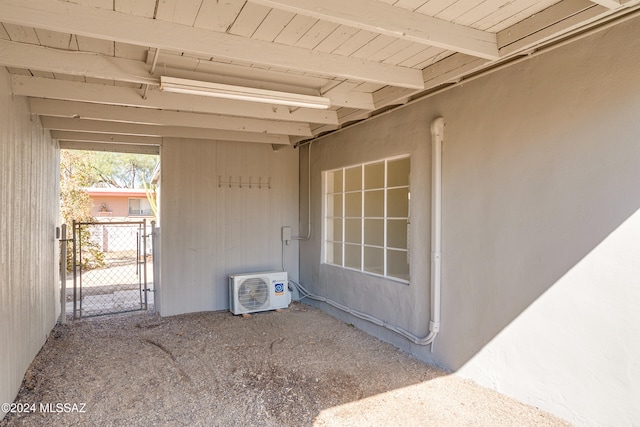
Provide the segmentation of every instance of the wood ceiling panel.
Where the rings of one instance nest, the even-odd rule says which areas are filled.
[[[315,50],[326,52],[333,52],[340,46],[353,37],[359,30],[353,27],[346,26],[344,25],[340,25],[329,35],[319,44],[316,46]]]
[[[477,1],[461,0],[453,3],[435,16],[448,21],[453,21],[460,16],[468,12],[473,9],[474,5],[478,3]]]
[[[156,4],[156,0],[114,0],[114,11],[150,18],[154,18]]]
[[[386,2],[392,4],[395,6],[403,8],[409,10],[414,11],[426,4],[429,0],[398,0],[391,2]]]
[[[20,68],[10,67],[6,67],[8,71],[11,75],[26,76],[30,76],[32,75],[30,71],[26,69]]]
[[[80,4],[81,5],[92,7],[108,10],[114,10],[114,0],[66,0],[67,2]]]
[[[513,2],[513,0],[486,0],[477,4],[471,9],[454,19],[453,22],[461,25],[470,26],[480,29],[480,26],[476,25],[477,22],[481,21],[507,5]]]
[[[411,46],[416,44],[406,40],[398,39],[393,39],[393,41],[389,44],[374,54],[367,57],[367,59],[378,62],[393,63],[391,62],[387,62],[387,59],[401,51],[402,51]],[[424,48],[424,45],[421,46]]]
[[[425,67],[421,64],[430,63],[433,59],[433,58],[445,52],[452,53],[446,50],[434,47],[427,47],[415,55],[401,63],[399,65],[412,68],[418,69],[422,69]]]
[[[113,41],[97,39],[89,37],[81,36],[76,36],[78,47],[80,51],[84,51],[93,52],[108,56],[115,56],[115,44]]]
[[[85,81],[88,83],[93,84],[99,84],[109,86],[115,86],[115,81],[113,80],[102,79],[90,77],[85,77]]]
[[[274,41],[275,39],[285,26],[293,19],[295,15],[294,13],[271,9],[270,11],[256,31],[254,33],[253,38],[265,41]]]
[[[373,32],[386,36],[439,47],[489,59],[498,59],[499,55],[495,34],[451,23],[445,20],[419,13],[415,13],[401,8],[370,0],[353,0],[346,2],[342,0],[324,0],[320,3],[316,0],[251,0],[258,3],[310,17],[350,26]]]
[[[36,70],[31,70],[31,75],[33,75],[35,77],[39,77],[53,79],[55,78],[55,75],[51,72]]]
[[[142,46],[178,51],[188,51],[203,57],[219,57],[276,67],[281,67],[306,73],[390,84],[408,88],[423,89],[423,84],[420,75],[413,70],[395,66],[290,46],[274,43],[256,41],[249,43],[242,37],[199,28],[195,28],[116,12],[101,11],[76,5],[63,6],[58,2],[39,3],[35,0],[31,0],[25,3],[19,0],[3,0],[0,4],[0,11],[8,22],[60,31],[65,28],[71,33],[112,40],[117,40]],[[133,58],[146,59],[146,50],[141,55]],[[117,19],[120,25],[113,25],[113,19]],[[119,47],[116,43],[116,56]]]
[[[9,40],[10,40],[9,34],[6,31],[3,24],[1,22],[0,24],[0,39]]]
[[[334,23],[319,20],[300,38],[296,44],[296,46],[309,49],[314,49],[339,27],[339,25]]]
[[[496,33],[512,25],[529,16],[547,8],[560,1],[556,0],[542,0],[538,1],[526,0],[516,0],[507,4],[493,13],[482,19],[474,24],[477,28]]]
[[[416,9],[414,11],[430,16],[435,16],[443,11],[452,4],[450,0],[431,0]]]
[[[430,52],[433,54],[428,58],[414,67],[414,68],[422,70],[426,68],[431,65],[451,56],[456,55],[456,53],[449,51],[436,48]],[[463,56],[467,56],[469,55],[459,54]],[[484,58],[482,61],[487,62]]]
[[[153,82],[147,91],[140,80],[126,80],[126,76],[84,72],[75,57],[92,54],[70,53],[72,60],[60,60],[67,68],[44,66],[44,59],[16,62],[15,58],[34,58],[24,53],[11,58],[3,51],[4,64],[11,74],[17,96],[55,97],[93,103],[119,104],[171,110],[198,111],[219,114],[217,120],[197,127],[238,131],[241,120],[291,121],[298,124],[295,131],[281,131],[299,139],[309,135],[300,135],[303,124],[323,132],[413,99],[420,91],[448,84],[485,69],[490,62],[473,56],[495,59],[470,41],[476,34],[487,43],[498,33],[502,53],[514,53],[522,43],[537,43],[553,23],[546,18],[550,5],[590,4],[593,19],[604,14],[594,0],[376,0],[253,0],[71,0],[1,0],[0,13],[9,22],[25,25],[0,25],[0,43],[10,40],[57,49],[100,53],[108,63],[122,64],[137,61],[140,67],[136,75],[143,74]],[[333,102],[330,110],[291,109],[193,96],[161,93],[155,85],[160,74],[190,79],[308,94],[320,92]],[[567,15],[557,14],[560,19],[582,24],[582,15],[569,6]],[[157,47],[161,52],[154,75],[149,76],[154,52]],[[517,33],[518,41],[510,41],[508,32]],[[360,13],[365,6],[371,6],[370,14]],[[186,120],[180,113],[171,120]],[[263,133],[274,134],[274,128],[265,129]],[[33,30],[29,25],[51,30]],[[424,20],[422,14],[437,18]],[[454,33],[461,39],[448,38]],[[223,117],[234,117],[234,122]]]
[[[40,45],[57,49],[61,49],[75,51],[79,50],[77,40],[75,36],[71,34],[66,34],[58,32],[41,29],[35,29]]]
[[[40,45],[40,42],[34,28],[17,25],[12,24],[4,23],[4,27],[11,40],[14,41],[25,43]]]
[[[195,27],[203,28],[225,33],[231,26],[235,20],[245,3],[245,0],[227,0],[223,1],[213,0],[203,0],[194,23]]]
[[[127,59],[131,59],[136,60],[145,61],[147,57],[148,48],[144,46],[135,45],[126,43],[115,42],[114,47],[114,56]]]
[[[295,15],[282,30],[274,40],[277,43],[289,45],[295,45],[302,37],[318,20],[310,17],[299,15]]]
[[[395,38],[381,35],[377,35],[376,37],[353,53],[351,56],[357,58],[368,59],[376,54],[376,53],[385,48],[396,40]]]
[[[379,35],[376,33],[364,30],[360,30],[356,33],[344,43],[334,50],[333,53],[340,55],[349,56],[362,47],[373,40],[373,39]]]
[[[54,73],[54,77],[58,80],[70,81],[75,82],[81,82],[85,83],[87,79],[83,76],[79,75],[71,75],[56,73]]]
[[[427,49],[429,49],[432,47],[427,47],[423,45],[415,43],[411,43],[411,44],[403,49],[399,50],[388,58],[383,61],[386,63],[393,65],[409,66],[413,69],[413,66],[408,65],[407,62],[421,53]]]
[[[202,0],[160,0],[157,6],[156,19],[191,26],[193,26],[202,2]]]
[[[371,83],[362,83],[353,89],[353,90],[357,92],[368,93],[373,93],[378,90],[384,87],[384,85],[377,84]]]
[[[228,33],[246,37],[251,37],[267,16],[269,14],[270,8],[252,3],[247,3],[244,7],[229,30]]]

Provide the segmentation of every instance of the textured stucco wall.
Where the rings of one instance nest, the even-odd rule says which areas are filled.
[[[21,97],[12,97],[9,76],[4,67],[0,67],[0,402],[12,402],[17,393],[24,374],[30,363],[38,352],[56,321],[59,310],[58,265],[58,246],[55,236],[58,207],[58,179],[59,157],[57,148],[39,124],[38,119],[30,115],[26,99]],[[5,413],[0,412],[0,418],[4,418]]]
[[[161,155],[161,246],[162,254],[160,294],[160,313],[164,316],[197,311],[228,309],[228,294],[227,275],[235,273],[280,270],[282,265],[281,226],[291,226],[294,235],[298,235],[298,153],[291,148],[273,151],[271,145],[265,144],[178,139],[164,139]],[[287,248],[285,266],[291,278],[298,278],[298,244],[294,241]],[[241,176],[245,185],[219,186],[219,180],[229,181],[238,182]],[[246,186],[251,177],[253,189]],[[261,178],[263,189],[257,188]],[[271,188],[265,188],[270,178]]]
[[[329,311],[429,362],[436,363],[475,381],[583,425],[635,425],[640,423],[640,343],[637,326],[640,322],[640,148],[640,20],[636,19],[359,125],[315,142],[312,148],[312,204],[314,239],[301,245],[301,279],[314,292],[374,315],[418,334],[425,334],[429,315],[429,153],[428,125],[438,114],[444,116],[443,184],[442,323],[433,354],[384,330],[324,307]],[[320,171],[406,152],[412,154],[411,245],[412,281],[409,287],[320,264],[321,208]],[[305,176],[305,152],[301,153],[301,177]],[[305,210],[306,194],[301,195],[301,211]]]

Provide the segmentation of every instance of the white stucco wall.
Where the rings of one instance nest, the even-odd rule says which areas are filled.
[[[289,147],[275,152],[269,144],[177,139],[164,139],[161,155],[161,244],[162,256],[159,312],[164,316],[190,312],[228,309],[228,288],[227,275],[236,273],[280,270],[282,265],[281,227],[290,226],[294,235],[298,235],[298,152]],[[291,278],[298,279],[298,244],[294,240],[287,248],[285,266]],[[238,182],[241,176],[245,185],[219,186],[219,178],[228,183],[230,175],[233,182]],[[251,177],[253,189],[246,185]],[[264,188],[270,178],[271,188]],[[263,189],[257,188],[261,178]]]
[[[12,97],[9,76],[4,67],[0,67],[0,402],[12,402],[16,395],[26,370],[46,339],[55,323],[59,312],[58,269],[58,245],[55,239],[58,207],[58,186],[57,181],[59,162],[58,150],[36,118],[30,115],[26,99],[21,97]],[[4,417],[5,413],[0,412],[0,419]]]
[[[424,336],[429,317],[429,139],[428,126],[432,119],[442,114],[446,121],[443,157],[443,254],[442,325],[433,354],[377,327],[324,307],[338,316],[426,360],[581,425],[640,425],[640,341],[637,328],[640,323],[640,81],[640,20],[635,20],[542,55],[322,139],[312,146],[312,203],[314,239],[301,245],[301,279],[312,291]],[[320,264],[321,206],[320,172],[324,170],[402,153],[412,153],[411,243],[412,283],[408,286]],[[301,152],[301,166],[304,170],[306,152]]]

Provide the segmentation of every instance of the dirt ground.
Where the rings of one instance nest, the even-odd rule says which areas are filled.
[[[394,426],[564,426],[568,424],[544,412],[431,367],[349,325],[304,304],[295,303],[282,312],[266,312],[245,318],[225,312],[208,312],[166,318],[142,313],[93,318],[57,326],[26,374],[15,404],[27,404],[22,413],[8,413],[0,426],[152,426]]]

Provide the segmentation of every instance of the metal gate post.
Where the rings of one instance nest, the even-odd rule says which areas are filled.
[[[75,220],[73,222],[72,238],[73,244],[72,243],[73,251],[73,281],[74,285],[73,292],[73,320],[77,319],[77,258],[76,260],[77,254],[77,238],[76,240],[77,224]]]
[[[153,303],[154,311],[158,313],[158,300],[157,296],[158,294],[159,272],[158,261],[159,263],[158,238],[158,232],[156,229],[156,221],[152,219],[151,224],[151,249],[152,257],[153,279]]]
[[[61,254],[60,267],[61,293],[60,300],[61,306],[60,323],[65,325],[66,321],[66,290],[67,256],[67,225],[62,223],[61,228]]]
[[[146,219],[143,219],[142,224],[143,231],[142,234],[143,238],[142,239],[143,265],[143,277],[144,305],[144,309],[147,310],[148,308],[148,299],[147,276],[147,267],[146,262],[147,258],[146,245],[147,236],[146,223]]]

